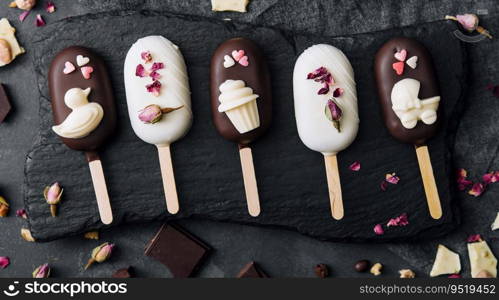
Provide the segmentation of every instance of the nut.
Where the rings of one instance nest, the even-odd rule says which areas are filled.
[[[315,266],[314,270],[317,277],[322,278],[328,277],[329,273],[329,271],[327,265],[323,264],[319,264]]]
[[[488,271],[484,270],[483,270],[479,272],[475,275],[475,278],[494,278]]]
[[[99,232],[97,231],[90,231],[92,232],[88,232],[84,234],[84,238],[86,239],[90,239],[97,240],[99,239]]]
[[[30,242],[35,242],[35,240],[31,234],[30,230],[26,229],[27,228],[22,228],[21,231],[21,235],[24,240]]]
[[[376,263],[371,267],[370,272],[370,273],[376,276],[380,275],[381,273],[382,268],[383,268],[382,264],[378,263]]]
[[[415,278],[415,274],[412,270],[408,269],[401,269],[403,270],[399,270],[400,278]]]
[[[370,265],[370,262],[367,260],[361,260],[357,262],[354,267],[357,272],[366,272],[368,269]]]

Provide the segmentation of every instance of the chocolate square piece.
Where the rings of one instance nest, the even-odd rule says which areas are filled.
[[[3,85],[1,83],[0,85],[0,123],[2,123],[3,122],[10,111],[11,110],[11,106],[10,102]]]
[[[269,276],[254,262],[250,262],[238,273],[237,278],[268,278]]]
[[[164,224],[159,231],[149,243],[145,251],[145,255],[152,257],[168,267],[175,278],[185,278],[193,276],[208,252],[211,248],[200,240],[177,225],[169,224]]]

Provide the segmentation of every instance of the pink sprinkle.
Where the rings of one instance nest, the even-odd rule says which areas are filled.
[[[380,185],[380,187],[382,191],[386,191],[387,187],[387,183],[386,180],[383,180]]]
[[[5,269],[10,263],[10,259],[8,257],[4,256],[0,256],[0,268]]]
[[[389,183],[394,184],[398,184],[398,183],[400,179],[395,173],[391,173],[393,174],[386,174],[386,176],[385,180]]]
[[[155,62],[155,64],[154,62],[150,70],[152,72],[159,70],[164,68],[164,64],[160,62],[158,63]]]
[[[70,62],[68,61],[65,62],[65,68],[64,66],[63,73],[65,74],[69,74],[76,70],[75,66]]]
[[[242,59],[239,59],[238,63],[244,67],[247,67],[249,65],[248,56],[244,56],[242,57],[240,58]]]
[[[31,11],[29,10],[27,11],[25,11],[19,15],[19,19],[22,23],[24,21]]]
[[[485,188],[483,184],[481,183],[474,183],[471,189],[469,190],[468,194],[473,196],[476,197],[480,196],[484,191]]]
[[[377,224],[373,227],[375,228],[373,229],[375,234],[378,235],[383,235],[384,233],[384,232],[383,228],[381,224]]]
[[[480,234],[474,234],[476,235],[471,235],[467,238],[467,242],[470,243],[479,242],[483,240]]]
[[[52,13],[55,12],[56,8],[54,3],[52,1],[48,1],[46,5],[46,10],[48,13]]]
[[[405,226],[409,224],[408,217],[406,213],[404,213],[399,216],[395,218],[389,220],[386,226],[388,227],[393,226]]]
[[[145,63],[148,63],[152,61],[152,56],[150,52],[151,51],[146,51],[141,53],[141,58],[143,59]]]
[[[356,161],[352,163],[349,167],[350,170],[355,171],[359,171],[361,167],[360,163],[357,161]]]
[[[86,67],[82,67],[81,70],[83,77],[88,80],[89,79],[91,78],[91,73],[93,72],[93,68],[89,66],[84,66]]]
[[[336,88],[333,93],[333,97],[337,97],[336,98],[341,96],[344,92],[345,91],[341,88]]]
[[[451,274],[453,275],[449,275],[448,278],[461,278],[463,277],[459,274]]]
[[[245,51],[243,50],[233,50],[232,53],[231,53],[235,61],[239,61],[245,54]]]
[[[161,87],[161,83],[158,81],[154,81],[153,83],[146,86],[147,91],[151,93],[153,93],[154,96],[159,96],[160,91]]]
[[[140,78],[148,76],[148,72],[147,72],[142,64],[138,64],[136,68],[136,73],[134,74],[138,77],[142,77]]]
[[[161,77],[161,75],[156,71],[154,71],[150,73],[149,76],[155,81],[160,79]]]
[[[37,14],[36,19],[36,23],[35,23],[37,27],[41,27],[46,25],[46,23],[40,14]]]

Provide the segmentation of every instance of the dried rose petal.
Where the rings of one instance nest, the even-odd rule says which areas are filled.
[[[158,81],[154,81],[152,84],[146,85],[146,88],[148,92],[153,93],[153,95],[158,96],[159,96],[160,91],[161,87],[161,83]]]
[[[150,52],[151,51],[146,51],[141,53],[141,58],[143,59],[145,63],[148,63],[152,61],[152,56]]]
[[[22,23],[26,18],[29,14],[30,14],[31,10],[28,10],[23,12],[19,15],[19,19]]]
[[[488,184],[493,183],[499,181],[499,173],[497,170],[496,172],[492,172],[485,174],[482,176],[482,180],[484,184]]]
[[[148,76],[148,72],[147,72],[142,64],[138,64],[136,68],[136,73],[134,74],[138,77],[142,77],[140,78]]]
[[[458,169],[457,173],[457,177],[458,189],[461,190],[465,190],[468,186],[472,184],[472,181],[466,179],[467,175],[467,171],[466,170],[461,168],[462,169]]]
[[[449,275],[448,278],[461,278],[463,277],[459,274],[451,274],[453,275]]]
[[[328,73],[329,73],[325,67],[321,67],[312,72],[307,75],[307,79],[314,79],[318,77],[320,77]]]
[[[398,184],[398,183],[400,179],[397,175],[396,177],[396,173],[391,173],[393,174],[386,174],[385,179],[388,183],[394,184]]]
[[[382,235],[384,234],[384,230],[381,224],[377,224],[373,227],[375,228],[373,229],[375,234],[378,235]]]
[[[0,268],[5,269],[10,263],[10,261],[9,257],[1,256],[0,257]]]
[[[471,235],[467,238],[467,242],[470,243],[479,242],[483,240],[480,234],[474,234],[476,235]]]
[[[399,216],[395,218],[389,220],[387,224],[386,225],[387,227],[394,226],[405,226],[409,224],[408,217],[406,213],[404,213]]]
[[[160,79],[161,77],[161,75],[156,71],[154,71],[150,73],[149,76],[155,81]]]
[[[318,94],[321,95],[327,94],[329,91],[329,85],[326,83],[325,82],[323,88],[319,89]]]
[[[27,213],[25,209],[20,209],[16,211],[16,216],[22,218],[27,219]]]
[[[40,14],[37,14],[36,19],[36,23],[35,23],[37,27],[41,27],[46,25],[46,23]]]
[[[471,189],[469,190],[468,194],[473,196],[476,197],[480,196],[484,191],[485,188],[483,184],[481,183],[474,183]]]
[[[153,64],[150,70],[152,72],[159,70],[164,68],[164,64],[160,62],[158,62],[160,63],[157,62],[153,63]]]
[[[345,91],[341,88],[336,88],[333,93],[333,97],[338,98],[336,97],[340,97],[344,92]]]
[[[52,1],[48,1],[46,5],[46,10],[48,13],[52,13],[55,12],[56,8],[54,3]]]
[[[360,163],[357,161],[356,161],[352,163],[349,167],[350,170],[355,171],[359,171],[361,167]]]
[[[383,180],[380,185],[380,187],[382,191],[386,191],[387,187],[387,183],[386,180]]]

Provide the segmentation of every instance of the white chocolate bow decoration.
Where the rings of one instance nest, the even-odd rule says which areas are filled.
[[[407,78],[397,82],[393,87],[391,94],[392,108],[404,127],[408,129],[414,128],[417,124],[418,120],[420,120],[425,124],[430,125],[436,122],[437,118],[437,111],[440,100],[440,96],[436,96],[425,99],[419,99],[418,96],[421,84],[418,80]]]

